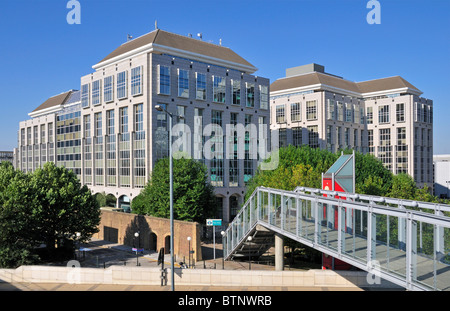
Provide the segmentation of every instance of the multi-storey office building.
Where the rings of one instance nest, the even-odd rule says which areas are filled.
[[[14,166],[14,151],[0,151],[0,163],[4,161],[11,162]]]
[[[77,176],[81,177],[81,150],[80,95],[79,91],[72,90],[52,97],[48,99],[42,104],[29,114],[32,119],[20,122],[18,137],[18,151],[17,168],[25,172],[30,172],[42,166],[47,162],[55,162],[57,165],[66,167],[73,170]]]
[[[431,187],[433,183],[432,156],[433,136],[432,101],[421,97],[422,92],[404,79],[398,76],[361,82],[353,82],[325,72],[324,67],[316,64],[312,64],[287,69],[285,78],[278,79],[271,84],[270,100],[271,106],[271,130],[279,130],[279,146],[290,144],[296,145],[307,144],[312,147],[326,148],[334,153],[340,149],[350,148],[365,153],[370,153],[379,158],[388,169],[395,173],[406,173],[413,177],[419,186],[426,184]]]
[[[252,74],[258,69],[228,48],[157,29],[145,35],[123,44],[92,67],[95,71],[82,77],[78,101],[74,104],[67,104],[69,94],[65,93],[50,99],[30,115],[32,120],[22,122],[19,135],[19,149],[22,155],[21,169],[32,170],[39,166],[41,162],[34,161],[34,155],[44,148],[50,157],[45,160],[58,162],[71,161],[82,183],[88,185],[94,193],[103,192],[114,195],[120,205],[129,203],[141,190],[150,178],[151,170],[158,159],[168,156],[169,145],[169,122],[168,115],[155,109],[155,105],[160,105],[173,115],[175,147],[207,165],[211,182],[215,188],[219,210],[217,217],[230,221],[237,213],[245,191],[245,185],[257,168],[259,154],[255,154],[254,146],[263,142],[269,145],[269,80]],[[68,126],[56,134],[64,134],[50,152],[50,137],[42,143],[40,136],[50,136],[49,130],[58,131],[58,120]],[[68,135],[67,131],[72,121],[76,126],[76,135]],[[259,131],[259,124],[265,124],[265,130]],[[55,108],[60,115],[64,114],[64,118],[56,119],[57,114]],[[46,147],[35,147],[46,143]],[[70,114],[69,109],[73,109],[74,115]]]

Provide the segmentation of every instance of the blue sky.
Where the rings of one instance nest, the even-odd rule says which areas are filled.
[[[17,146],[17,133],[19,122],[29,118],[28,114],[49,97],[71,89],[80,89],[80,77],[93,71],[92,66],[125,41],[128,34],[137,37],[153,30],[156,19],[159,28],[183,35],[203,33],[203,40],[218,44],[221,38],[223,45],[231,48],[258,68],[257,76],[268,77],[272,81],[285,76],[285,69],[313,62],[324,65],[326,71],[353,81],[361,81],[397,75],[401,76],[423,91],[423,97],[434,100],[434,154],[449,153],[450,111],[449,91],[450,87],[450,0],[381,0],[381,25],[369,25],[365,19],[370,10],[366,8],[367,0],[201,0],[81,0],[81,24],[69,25],[66,20],[68,0],[0,0],[0,104],[3,112],[0,116],[0,150],[11,150]]]

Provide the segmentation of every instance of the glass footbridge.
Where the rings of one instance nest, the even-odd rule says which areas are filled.
[[[410,290],[450,290],[450,217],[444,215],[450,211],[450,206],[446,205],[351,193],[346,193],[312,188],[298,187],[293,191],[287,191],[262,187],[257,187],[225,232],[224,237],[224,258],[228,260],[241,256],[260,256],[272,246],[275,233],[290,238],[365,271],[378,273],[380,277]],[[251,241],[246,240],[251,235]]]

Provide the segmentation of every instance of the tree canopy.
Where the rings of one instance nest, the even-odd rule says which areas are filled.
[[[246,199],[249,197],[256,187],[261,186],[276,188],[286,190],[293,190],[298,186],[303,186],[315,188],[321,188],[322,184],[322,173],[326,172],[331,165],[339,158],[340,153],[333,153],[323,149],[314,148],[304,145],[300,147],[290,145],[279,149],[279,164],[277,168],[273,170],[264,170],[258,169],[256,173],[247,186]],[[356,174],[355,179],[356,192],[377,195],[387,195],[391,189],[393,174],[384,167],[381,162],[372,155],[355,152],[355,166]],[[351,153],[351,150],[345,150],[344,153]]]
[[[69,253],[73,248],[73,242],[77,232],[81,234],[79,241],[85,241],[98,231],[98,226],[100,222],[100,211],[97,203],[87,186],[82,186],[74,173],[62,167],[56,167],[53,162],[49,162],[34,172],[26,174],[18,170],[14,170],[11,164],[1,163],[0,169],[0,265],[10,267],[33,262],[40,258],[34,253],[35,247],[42,243],[46,245],[47,255],[50,259],[56,255],[55,248],[62,249],[67,246]]]
[[[213,188],[208,181],[207,170],[205,165],[192,159],[181,158],[173,160],[173,186],[174,218],[178,220],[193,221],[203,222],[208,218],[214,216],[216,204]],[[134,213],[166,218],[170,218],[170,191],[169,158],[163,158],[156,163],[151,175],[150,181],[137,197],[132,202],[132,210]]]

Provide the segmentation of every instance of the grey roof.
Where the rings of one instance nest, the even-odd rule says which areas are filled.
[[[100,63],[149,44],[156,44],[190,52],[216,58],[252,67],[254,66],[229,48],[223,46],[210,43],[196,39],[164,31],[160,29],[157,29],[149,33],[127,42],[117,48],[98,63]]]
[[[77,90],[73,90],[69,97],[65,103],[65,104],[69,104],[79,102],[81,99],[81,91]]]
[[[69,91],[53,96],[48,99],[34,110],[32,111],[34,112],[45,109],[55,106],[59,106],[64,104],[67,100],[72,92],[73,91]]]
[[[288,77],[279,79],[273,82],[270,87],[271,92],[319,84],[331,86],[337,88],[346,90],[361,94],[387,90],[399,89],[407,87],[421,93],[421,91],[400,76],[396,76],[387,78],[376,79],[362,82],[354,82],[331,75],[318,72],[313,72],[311,73]]]

